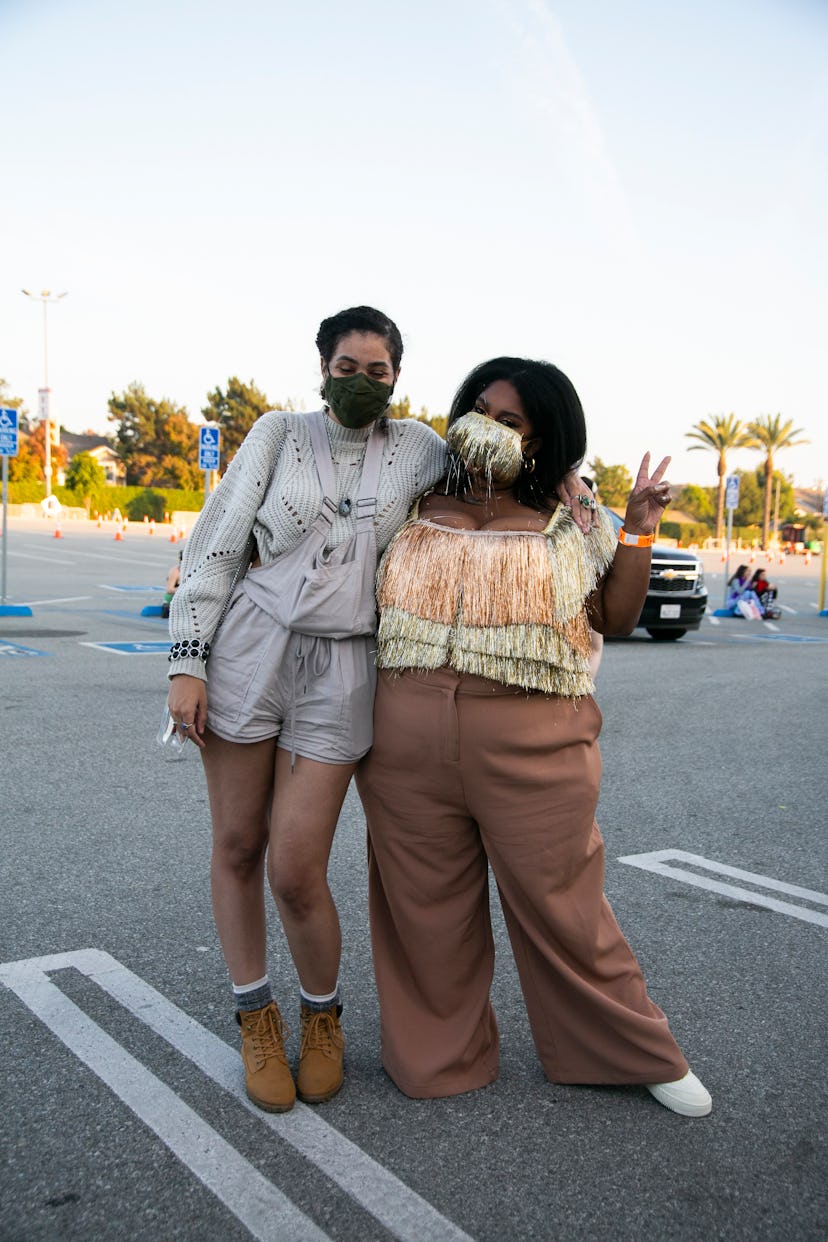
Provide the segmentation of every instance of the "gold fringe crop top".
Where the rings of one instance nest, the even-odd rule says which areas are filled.
[[[469,530],[446,527],[415,516],[397,533],[386,551],[378,571],[379,630],[377,648],[377,667],[387,669],[433,669],[443,666],[526,689],[572,698],[592,693],[594,687],[589,670],[590,639],[585,602],[613,560],[616,538],[609,516],[599,510],[599,525],[584,537],[566,508],[559,505],[544,531]]]

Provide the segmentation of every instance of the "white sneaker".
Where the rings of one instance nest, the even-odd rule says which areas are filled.
[[[654,1084],[647,1084],[647,1088],[656,1099],[668,1109],[685,1116],[699,1117],[708,1115],[712,1108],[712,1098],[701,1082],[692,1072],[688,1072],[682,1079],[673,1082]]]

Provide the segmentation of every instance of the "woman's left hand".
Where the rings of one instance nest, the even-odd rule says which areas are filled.
[[[630,534],[639,534],[646,535],[654,532],[671,498],[670,484],[662,481],[663,476],[671,460],[669,456],[662,460],[650,476],[649,471],[650,453],[646,452],[640,465],[633,490],[627,502],[623,528]]]
[[[557,487],[557,495],[561,503],[570,509],[574,520],[585,535],[590,529],[598,523],[597,506],[591,490],[575,470],[571,470]]]

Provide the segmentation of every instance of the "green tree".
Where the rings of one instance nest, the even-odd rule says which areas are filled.
[[[593,490],[598,494],[600,503],[610,507],[620,507],[625,505],[633,486],[633,479],[627,468],[622,465],[606,465],[601,458],[595,457],[588,465],[593,482]]]
[[[764,503],[762,524],[763,532],[763,547],[768,548],[770,533],[770,518],[774,476],[774,460],[776,453],[788,448],[810,442],[801,438],[802,428],[793,428],[793,420],[782,421],[782,414],[763,415],[747,424],[747,432],[750,437],[748,447],[762,451],[765,457],[763,469],[764,479]]]
[[[66,475],[66,486],[82,498],[88,510],[90,507],[92,498],[108,485],[105,473],[99,462],[89,452],[80,452],[73,457],[69,465]]]
[[[265,412],[272,409],[295,410],[294,402],[289,400],[275,407],[261,390],[251,381],[245,385],[236,375],[228,379],[225,391],[218,387],[208,394],[207,401],[201,412],[206,421],[217,423],[221,430],[221,452],[226,463],[232,458],[255,421]]]
[[[724,516],[725,481],[727,470],[726,454],[732,449],[748,446],[749,436],[741,421],[733,413],[726,415],[716,415],[712,421],[703,420],[698,423],[686,434],[686,438],[695,439],[698,443],[691,445],[691,450],[707,450],[717,453],[718,489],[716,511],[716,538],[721,539],[723,534]]]
[[[714,489],[693,485],[687,485],[680,492],[675,503],[678,509],[706,523],[713,523],[715,516],[715,502]]]
[[[447,415],[431,415],[426,406],[421,406],[419,412],[415,413],[411,406],[410,399],[407,395],[389,405],[387,413],[389,418],[396,419],[415,419],[433,428],[440,436],[445,437],[447,425]]]
[[[739,504],[734,513],[734,525],[760,527],[763,521],[765,484],[764,468],[760,467],[756,470],[736,470],[740,481]],[[792,516],[795,505],[793,487],[791,481],[777,471],[772,490],[778,483],[780,500],[780,522],[785,521],[789,512]]]
[[[117,425],[116,436],[118,454],[125,465],[127,485],[198,488],[203,478],[198,468],[198,430],[189,420],[186,409],[165,400],[157,401],[147,395],[143,385],[134,381],[122,394],[112,393],[109,399],[109,420]]]
[[[29,425],[30,430],[19,438],[19,456],[9,459],[9,478],[12,482],[35,481],[45,481],[45,422],[40,421]],[[68,454],[64,445],[52,443],[50,453],[51,464],[54,479],[58,470],[67,466]]]

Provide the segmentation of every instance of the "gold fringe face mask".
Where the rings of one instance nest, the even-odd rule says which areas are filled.
[[[459,418],[446,432],[446,441],[450,451],[473,478],[485,480],[488,486],[508,487],[518,479],[523,465],[522,438],[519,432],[473,410]]]

